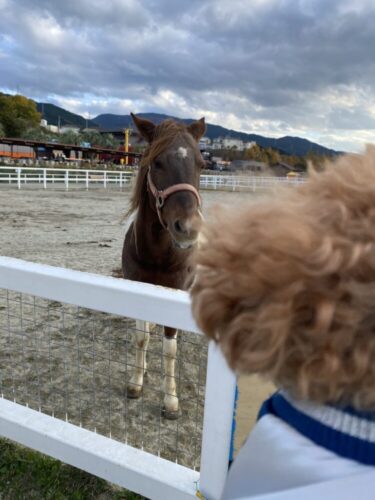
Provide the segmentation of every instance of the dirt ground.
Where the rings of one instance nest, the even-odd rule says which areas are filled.
[[[203,338],[182,332],[179,337],[177,368],[182,411],[179,420],[172,422],[160,418],[161,394],[161,373],[160,360],[161,332],[157,327],[150,344],[149,373],[142,398],[137,401],[127,400],[124,390],[134,355],[133,343],[128,340],[135,323],[125,318],[119,318],[27,297],[0,291],[0,363],[4,366],[8,359],[12,359],[12,368],[2,369],[1,388],[7,398],[17,396],[19,401],[105,434],[191,467],[199,467],[199,456],[203,411],[206,350],[206,343]],[[84,271],[110,275],[121,266],[121,253],[124,235],[124,217],[129,197],[129,191],[94,189],[87,191],[78,188],[67,191],[62,189],[44,190],[32,186],[19,190],[0,185],[0,255]],[[240,446],[253,424],[261,403],[273,388],[253,376],[239,379],[239,398],[237,414],[236,449]],[[202,191],[203,209],[206,215],[217,204],[235,206],[243,201],[257,199],[254,193]]]

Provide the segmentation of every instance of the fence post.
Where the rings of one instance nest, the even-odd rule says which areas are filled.
[[[104,172],[103,183],[105,189],[107,185],[107,172]]]
[[[89,173],[87,169],[86,171],[86,190],[88,190],[89,186]]]
[[[17,179],[18,189],[21,189],[21,170],[19,167],[17,170]]]
[[[46,169],[43,169],[43,186],[45,190],[47,187],[47,182]]]
[[[236,378],[234,374],[229,368],[218,346],[210,341],[208,353],[208,357],[203,432],[201,463],[200,491],[205,498],[217,499],[221,497],[228,470],[232,436],[233,413],[234,409],[236,392]]]
[[[69,170],[66,170],[65,175],[65,187],[67,191],[69,188]]]
[[[123,181],[122,176],[122,172],[120,172],[120,191],[122,188],[122,183]]]

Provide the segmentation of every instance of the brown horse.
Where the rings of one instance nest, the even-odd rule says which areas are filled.
[[[149,144],[141,160],[128,215],[133,217],[125,236],[122,258],[123,278],[179,289],[187,289],[192,280],[192,254],[196,245],[201,221],[199,186],[200,172],[204,164],[198,146],[198,141],[204,134],[206,128],[204,118],[187,126],[168,119],[157,126],[151,122],[132,115],[133,120],[140,134]],[[175,374],[175,361],[177,349],[176,329],[164,327],[163,351],[164,369],[164,398],[163,415],[170,419],[177,418],[179,404],[176,391]],[[146,322],[136,321],[136,353],[135,368],[127,388],[128,398],[139,398],[142,392],[143,380],[146,369],[146,355],[149,339],[149,326]]]

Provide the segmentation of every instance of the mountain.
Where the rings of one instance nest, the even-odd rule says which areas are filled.
[[[101,114],[92,120],[102,128],[100,129],[107,130],[115,130],[123,128],[132,127],[134,128],[134,124],[130,115],[103,114]],[[164,120],[170,118],[188,123],[194,120],[182,120],[168,115],[155,113],[140,113],[136,115],[149,120],[150,120],[154,123],[158,124]]]
[[[269,138],[255,134],[250,134],[229,129],[219,125],[207,124],[207,130],[205,135],[211,139],[219,137],[230,137],[247,141],[254,141],[263,148],[271,147],[289,155],[304,156],[311,152],[321,155],[328,155],[330,156],[338,154],[338,152],[302,138],[286,136],[281,138]],[[130,115],[100,114],[92,120],[103,130],[114,130],[134,126]],[[157,124],[169,117],[187,124],[191,123],[193,119],[181,119],[163,114],[153,113],[139,113],[138,116],[152,121]]]
[[[61,126],[67,125],[71,125],[76,126],[81,128],[92,127],[98,127],[93,120],[87,120],[83,117],[77,114],[68,111],[58,106],[52,104],[46,103],[42,103],[36,102],[38,112],[42,113],[42,118],[47,120],[48,124],[55,125],[59,125],[59,120]]]
[[[206,136],[212,139],[219,137],[230,137],[244,140],[245,141],[254,141],[263,148],[271,147],[289,155],[304,156],[310,152],[322,155],[336,155],[338,152],[302,138],[286,136],[281,138],[270,138],[255,134],[251,134],[230,129],[217,125],[211,124],[207,124]],[[73,125],[82,128],[88,127],[93,128],[99,128],[103,130],[117,130],[134,126],[130,115],[101,114],[91,120],[87,120],[83,117],[77,114],[73,113],[53,104],[36,102],[38,111],[42,113],[42,117],[47,120],[49,124],[58,125],[60,118],[60,125]],[[138,116],[152,121],[157,124],[166,119],[171,118],[187,124],[191,123],[194,119],[179,119],[175,117],[164,114],[154,113],[139,113]]]

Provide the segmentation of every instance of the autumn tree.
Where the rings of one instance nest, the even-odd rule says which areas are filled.
[[[261,162],[268,164],[268,158],[266,153],[264,149],[257,144],[254,145],[254,146],[249,149],[248,148],[245,152],[245,159],[250,160]]]
[[[0,121],[4,129],[5,135],[11,137],[20,137],[28,128],[37,127],[40,123],[41,115],[38,113],[35,102],[21,95],[9,96],[2,94],[0,96]]]
[[[281,160],[280,154],[275,150],[270,147],[266,149],[265,152],[267,156],[267,161],[268,165],[277,165]]]

